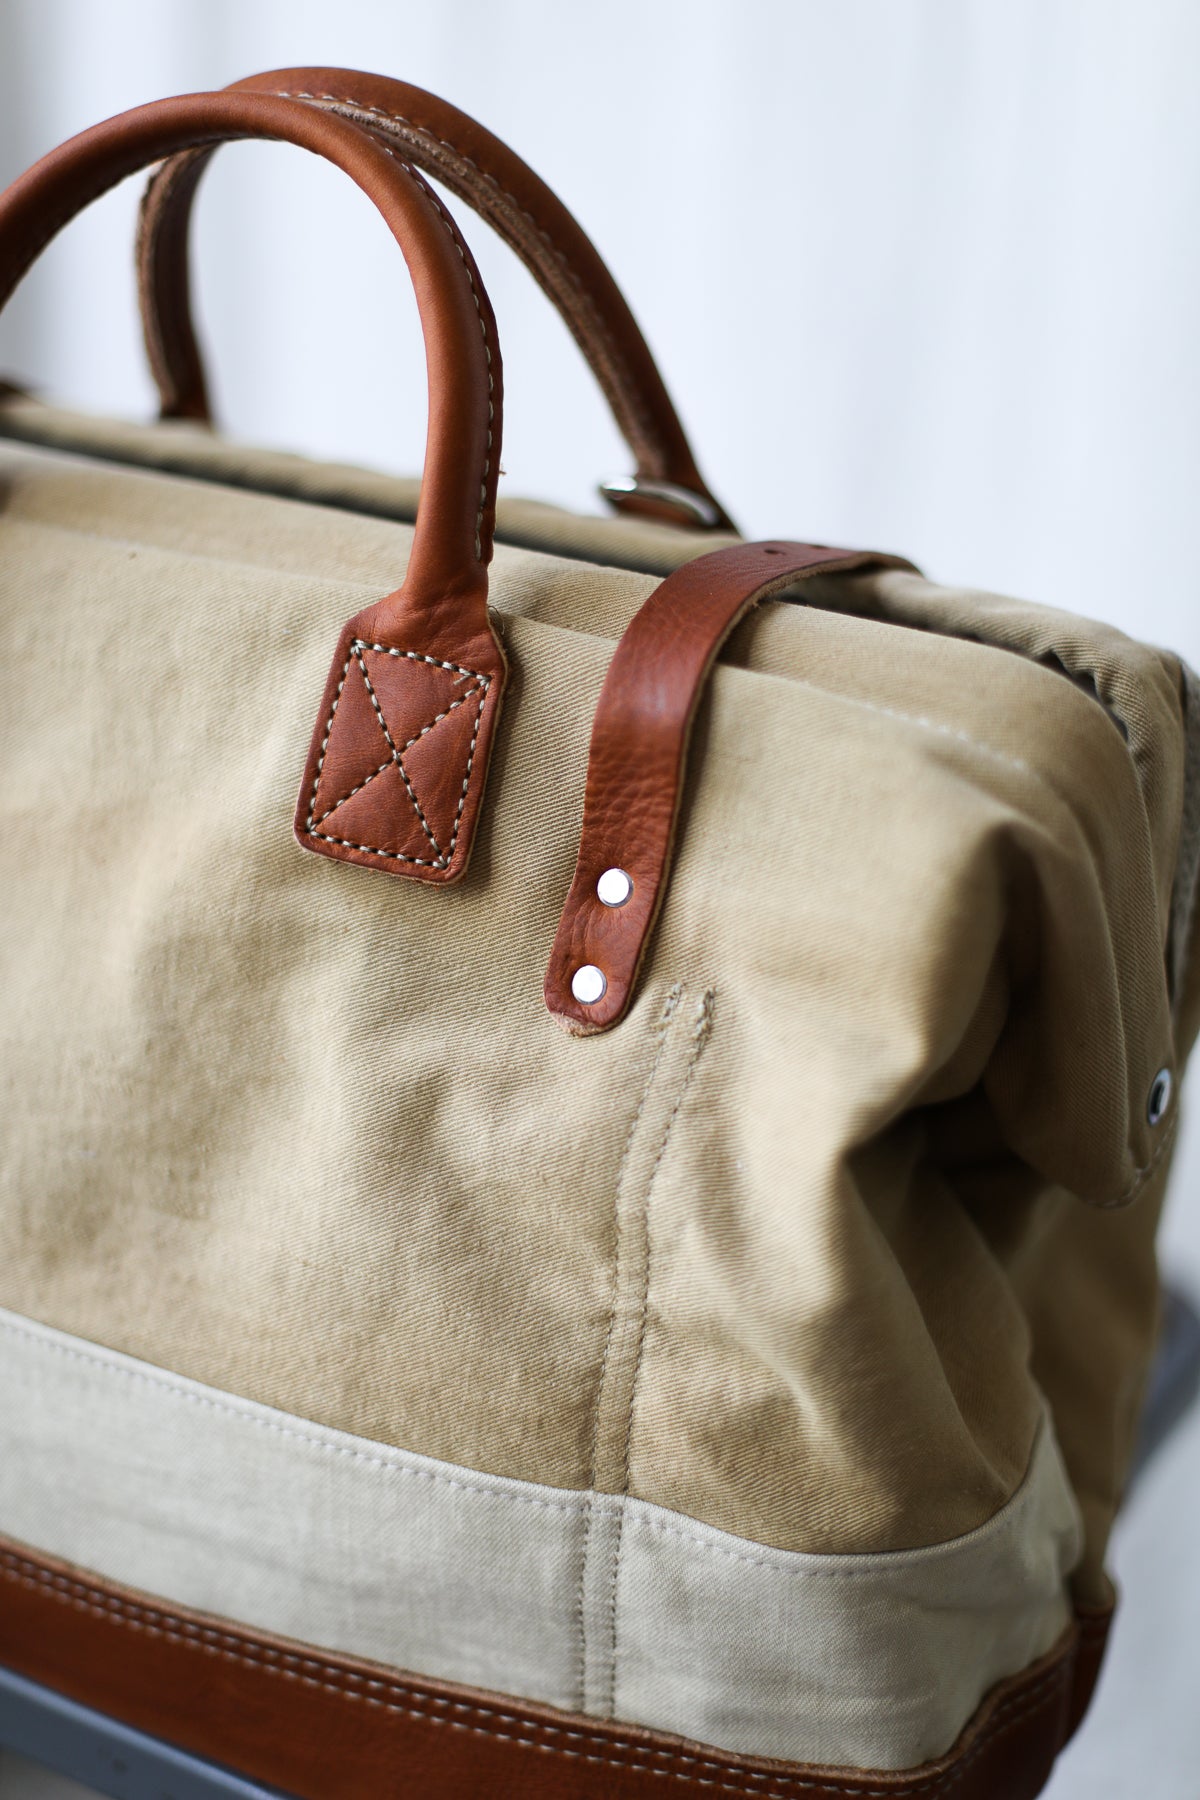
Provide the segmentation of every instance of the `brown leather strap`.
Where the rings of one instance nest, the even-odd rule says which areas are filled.
[[[465,871],[504,681],[505,661],[487,609],[487,565],[491,557],[501,428],[501,365],[491,308],[474,264],[441,202],[375,135],[336,115],[284,99],[230,91],[186,96],[139,108],[103,123],[62,145],[16,181],[0,200],[0,306],[56,231],[88,203],[126,176],[166,156],[236,138],[268,138],[291,142],[325,157],[352,177],[382,212],[404,254],[414,283],[426,344],[430,397],[425,474],[409,563],[403,586],[351,620],[341,635],[314,735],[296,814],[296,834],[305,849],[426,880],[452,882]],[[357,796],[354,813],[337,811]]]
[[[951,1751],[937,1762],[906,1772],[835,1771],[726,1753],[674,1737],[401,1674],[387,1668],[270,1636],[152,1599],[5,1540],[0,1540],[0,1662],[86,1706],[306,1800],[377,1800],[397,1793],[439,1800],[663,1800],[663,1796],[740,1796],[762,1800],[1033,1800],[1086,1706],[1103,1651],[1108,1614],[1082,1619],[1045,1658],[993,1690]]]
[[[518,254],[563,316],[602,388],[636,460],[639,481],[679,488],[684,496],[676,502],[658,489],[609,494],[615,505],[689,524],[731,528],[728,517],[703,480],[656,363],[619,288],[592,243],[560,200],[519,157],[475,120],[423,89],[384,76],[335,68],[308,67],[270,71],[236,84],[236,90],[283,94],[341,114],[373,130],[470,204]],[[139,232],[138,268],[145,341],[165,416],[209,420],[210,410],[203,366],[191,315],[188,273],[189,220],[195,192],[212,150],[200,150],[174,158],[155,174],[147,187]]]
[[[668,577],[643,604],[620,641],[603,684],[592,729],[579,856],[549,962],[544,990],[547,1007],[574,1034],[593,1034],[617,1024],[629,1006],[648,941],[666,892],[686,768],[687,750],[697,706],[718,652],[738,620],[766,597],[810,575],[871,566],[912,568],[903,558],[881,554],[777,541],[737,545],[688,562]],[[614,898],[629,890],[624,902],[606,905],[600,879],[613,871]]]

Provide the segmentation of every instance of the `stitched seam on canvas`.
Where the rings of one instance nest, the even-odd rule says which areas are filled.
[[[170,1397],[235,1420],[239,1424],[294,1440],[320,1452],[421,1481],[428,1481],[482,1499],[500,1499],[547,1512],[585,1514],[597,1498],[613,1499],[590,1492],[577,1501],[557,1501],[530,1494],[518,1494],[489,1486],[485,1476],[480,1476],[479,1481],[462,1481],[434,1469],[415,1469],[410,1464],[338,1444],[293,1426],[284,1426],[227,1400],[219,1400],[206,1393],[195,1393],[159,1370],[128,1368],[100,1352],[62,1343],[8,1319],[0,1319],[0,1333],[32,1344],[34,1348],[101,1371],[164,1393]],[[658,1534],[675,1537],[718,1559],[735,1562],[749,1562],[774,1574],[813,1580],[859,1580],[890,1571],[823,1568],[784,1568],[779,1562],[736,1550],[727,1550],[704,1535],[645,1516],[650,1501],[635,1501],[635,1523]],[[997,1528],[997,1535],[1024,1524],[1023,1514],[1014,1514]],[[1106,1622],[1088,1623],[1080,1628],[1100,1635],[1108,1629]],[[781,1552],[781,1555],[816,1555],[812,1552]],[[893,1552],[900,1559],[905,1559],[905,1552]],[[910,1565],[903,1561],[903,1571],[910,1571]],[[946,1548],[954,1550],[954,1538]],[[988,1525],[983,1525],[980,1532],[988,1532]]]
[[[1038,1473],[1052,1429],[1048,1414],[1043,1414],[1035,1435],[1033,1450],[1020,1483],[1002,1507],[974,1530],[954,1538],[908,1550],[884,1552],[803,1552],[779,1550],[772,1553],[734,1550],[715,1543],[695,1529],[688,1530],[649,1515],[664,1510],[639,1499],[628,1504],[633,1526],[699,1547],[703,1546],[713,1557],[766,1570],[769,1575],[815,1581],[834,1580],[857,1582],[911,1579],[930,1569],[945,1570],[946,1565],[976,1560],[1003,1547],[1009,1539],[1029,1532],[1029,1512],[1036,1508],[1046,1479]],[[1100,1621],[1084,1628],[1106,1633],[1108,1621]]]
[[[573,1515],[586,1515],[599,1496],[589,1492],[577,1501],[554,1501],[490,1486],[485,1477],[470,1483],[439,1472],[418,1468],[401,1461],[337,1444],[293,1426],[285,1426],[227,1400],[193,1392],[163,1372],[130,1368],[97,1352],[62,1343],[9,1320],[0,1320],[0,1333],[28,1342],[38,1349],[160,1391],[176,1400],[197,1406],[327,1454],[478,1497]],[[861,1580],[880,1574],[879,1569],[787,1568],[774,1561],[713,1544],[707,1536],[646,1517],[645,1509],[652,1503],[635,1501],[635,1524],[660,1534],[675,1537],[714,1557],[766,1568],[769,1573],[813,1580]],[[1102,1623],[1083,1627],[1100,1634],[1108,1628]],[[813,1555],[817,1553],[781,1552],[781,1555]],[[1023,1521],[1013,1517],[1012,1530]]]
[[[305,824],[305,833],[326,842],[418,866],[445,869],[452,861],[458,838],[491,676],[450,661],[357,638],[351,641],[321,741]],[[477,694],[480,698],[448,850],[442,852],[424,815],[400,758],[404,752],[451,712]],[[357,660],[381,729],[392,754],[390,762],[382,765],[356,787],[315,820],[315,809],[319,785],[334,722],[351,660]],[[365,650],[427,664],[469,678],[478,685],[466,691],[444,712],[397,750],[384,716],[362,654]],[[345,839],[316,829],[345,801],[394,763],[398,770],[423,829],[437,857],[419,858]]]
[[[867,1570],[832,1568],[802,1568],[781,1566],[770,1559],[704,1542],[702,1547],[715,1558],[766,1570],[770,1574],[783,1578],[817,1582],[828,1581],[862,1582],[874,1578],[885,1584],[891,1575],[912,1575],[921,1571],[922,1562],[905,1562],[906,1552],[893,1553],[901,1559],[893,1568],[874,1568]],[[640,1511],[635,1517],[635,1524],[660,1536],[675,1538],[701,1548],[701,1542],[694,1533],[645,1517]],[[1006,1521],[1002,1537],[1011,1536],[1026,1523],[1023,1515],[1010,1522]],[[991,1549],[1002,1536],[998,1531],[995,1538],[987,1538],[987,1548]],[[923,1556],[923,1549],[913,1555]]]
[[[554,1501],[490,1486],[482,1477],[479,1483],[466,1482],[448,1475],[342,1445],[334,1444],[319,1436],[263,1418],[232,1403],[192,1392],[164,1375],[127,1367],[99,1355],[43,1338],[41,1334],[0,1319],[0,1332],[28,1341],[49,1352],[166,1393],[176,1399],[231,1418],[240,1423],[356,1463],[483,1498],[499,1500],[543,1510],[578,1515],[583,1511],[584,1501]]]
[[[1147,1164],[1135,1170],[1134,1179],[1116,1200],[1104,1203],[1107,1208],[1124,1205],[1135,1197],[1150,1178],[1165,1155],[1172,1146],[1180,1113],[1176,1110],[1160,1141],[1159,1145]]]
[[[41,1588],[55,1601],[125,1628],[181,1644],[209,1655],[383,1710],[581,1760],[695,1783],[722,1791],[758,1796],[758,1800],[791,1800],[797,1793],[829,1790],[828,1782],[801,1777],[732,1770],[711,1758],[690,1756],[687,1752],[647,1747],[526,1719],[482,1702],[454,1701],[393,1678],[371,1679],[316,1655],[302,1657],[188,1621],[162,1609],[130,1602],[83,1580],[61,1576],[7,1550],[0,1550],[0,1578],[36,1591]],[[832,1791],[864,1800],[906,1800],[923,1793],[947,1793],[961,1781],[977,1757],[1024,1718],[1059,1700],[1061,1665],[1055,1665],[1026,1690],[1002,1701],[957,1769],[886,1788],[842,1782]],[[519,1727],[513,1734],[447,1716],[453,1713]],[[590,1744],[609,1753],[600,1755],[569,1749],[559,1740]],[[693,1773],[704,1768],[718,1776],[738,1776],[735,1783]],[[654,1768],[653,1761],[674,1763],[676,1767]],[[783,1779],[787,1786],[770,1788],[766,1783]],[[612,1755],[614,1749],[632,1752],[628,1755]]]
[[[592,1531],[592,1522],[597,1474],[600,1421],[619,1298],[619,1261],[622,1244],[620,1195],[625,1172],[643,1113],[665,1048],[670,1024],[683,992],[681,985],[677,984],[669,990],[658,1022],[657,1043],[643,1089],[627,1133],[615,1182],[613,1271],[608,1322],[593,1406],[588,1484],[584,1505],[584,1524],[576,1607],[579,1653],[579,1711],[585,1710],[587,1674],[587,1636],[585,1606],[585,1591]]]
[[[684,1100],[689,1091],[701,1055],[711,1032],[714,991],[709,988],[702,996],[692,1031],[692,1045],[682,1080],[664,1129],[659,1148],[646,1185],[642,1206],[645,1245],[635,1358],[626,1419],[620,1492],[625,1502],[618,1513],[608,1606],[611,1651],[606,1716],[615,1716],[617,1672],[617,1624],[619,1577],[629,1488],[634,1411],[641,1379],[646,1333],[651,1260],[650,1205],[655,1183]]]
[[[249,1646],[245,1639],[182,1619],[166,1610],[129,1602],[86,1582],[56,1574],[8,1551],[0,1551],[4,1577],[31,1588],[44,1587],[54,1599],[148,1634],[199,1646],[200,1650],[349,1698],[442,1723],[427,1711],[396,1707],[372,1698],[372,1693],[385,1692],[423,1701],[442,1712],[457,1712],[492,1718],[542,1734],[612,1747],[612,1739],[528,1720],[482,1703],[455,1702],[395,1679],[369,1679],[317,1656],[301,1657],[263,1645]],[[762,1783],[779,1777],[751,1771],[735,1772],[709,1758],[697,1758],[681,1752],[624,1745],[635,1750],[635,1759],[591,1758],[618,1766],[636,1767],[651,1757],[728,1774],[740,1773],[743,1782]],[[1045,1692],[1057,1683],[1058,1668],[1045,1673],[1033,1687],[1000,1703],[988,1726],[1009,1714],[1005,1732],[1022,1716],[1036,1711],[1056,1696]],[[944,1787],[955,1785],[979,1751],[1004,1732],[988,1731]],[[843,1785],[840,1792],[884,1796],[897,1791]],[[904,1794],[928,1789],[941,1780],[940,1775],[905,1785]],[[822,1784],[786,1776],[790,1788],[815,1789]],[[742,1786],[728,1791],[763,1791]],[[512,1740],[529,1743],[533,1740],[524,1736]],[[651,1773],[679,1772],[646,1770]]]
[[[997,749],[962,730],[924,716],[881,705],[858,696],[835,691],[799,677],[790,677],[795,685],[877,715],[907,724],[962,743],[999,764],[1030,778],[1061,805],[1070,805],[1069,801],[1040,770],[1024,760]],[[1097,1203],[1104,1210],[1123,1205],[1134,1198],[1153,1172],[1169,1145],[1175,1129],[1177,1115],[1148,1164],[1135,1169],[1133,1181],[1115,1200]]]
[[[626,359],[592,295],[567,257],[535,215],[493,175],[456,145],[404,116],[348,97],[300,90],[278,90],[277,96],[345,107],[385,122],[399,125],[416,136],[450,151],[457,158],[468,165],[522,217],[530,223],[556,260],[590,316],[593,330],[602,341],[612,362],[623,376],[626,386],[617,402],[627,408],[648,447],[656,445],[658,437]]]
[[[848,694],[796,676],[787,676],[789,683],[825,697],[895,721],[912,725],[937,735],[962,743],[1001,764],[1034,780],[1057,799],[1063,798],[1036,767],[1025,761],[978,739],[962,729],[928,717],[877,703],[856,695]]]
[[[1070,799],[1058,790],[1042,771],[1022,758],[1009,754],[959,728],[926,716],[883,705],[798,676],[786,675],[778,678],[836,703],[842,703],[878,716],[914,726],[938,736],[962,743],[1000,765],[1031,779],[1061,805],[1071,807]]]

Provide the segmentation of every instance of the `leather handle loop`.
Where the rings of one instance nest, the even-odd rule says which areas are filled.
[[[641,964],[667,891],[694,717],[714,663],[733,627],[754,605],[805,577],[870,566],[912,569],[904,558],[878,553],[774,541],[742,544],[702,556],[679,567],[645,601],[618,644],[601,689],[591,736],[580,846],[574,876],[557,931],[543,988],[548,1009],[572,1034],[591,1035],[617,1024],[631,1004]]]
[[[430,396],[427,450],[420,511],[405,589],[406,608],[443,609],[447,593],[469,588],[486,593],[486,567],[491,555],[500,435],[501,371],[493,317],[478,274],[446,211],[423,183],[366,131],[336,116],[257,95],[225,92],[192,94],[143,106],[96,125],[55,149],[14,182],[0,200],[0,306],[57,232],[90,202],[131,173],[181,150],[248,138],[284,140],[322,156],[347,173],[382,212],[410,267],[426,342]]]
[[[72,217],[120,180],[160,159],[234,139],[280,139],[322,156],[349,175],[381,211],[405,257],[415,290],[426,346],[429,404],[426,462],[412,548],[403,586],[358,614],[343,630],[318,718],[294,824],[303,848],[428,881],[452,882],[466,867],[505,676],[505,660],[487,608],[487,565],[491,557],[501,428],[501,366],[491,307],[472,260],[439,199],[377,137],[346,119],[285,99],[228,91],[188,95],[143,106],[94,127],[52,151],[0,196],[0,307],[42,250]]]
[[[579,344],[636,459],[637,480],[604,490],[615,506],[695,527],[700,522],[729,530],[730,520],[703,480],[659,370],[623,295],[594,246],[563,203],[517,155],[476,121],[441,99],[413,85],[383,76],[332,67],[272,70],[237,83],[232,90],[283,95],[362,124],[473,207],[519,256],[559,311]],[[143,204],[137,255],[143,326],[163,417],[210,420],[210,403],[190,305],[188,266],[189,221],[195,193],[212,150],[198,150],[172,158],[149,182]]]

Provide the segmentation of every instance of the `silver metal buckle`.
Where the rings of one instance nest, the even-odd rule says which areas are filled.
[[[711,530],[721,523],[721,514],[715,504],[706,497],[675,483],[647,478],[635,475],[610,479],[599,484],[598,490],[601,496],[615,506],[628,497],[640,498],[672,507],[681,512],[689,522]]]

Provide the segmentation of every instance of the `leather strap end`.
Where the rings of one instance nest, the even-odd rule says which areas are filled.
[[[662,871],[657,875],[649,866],[627,870],[614,859],[590,855],[577,866],[548,965],[544,986],[545,1003],[554,1020],[574,1036],[592,1036],[612,1028],[624,1017],[634,997],[637,981],[664,887]],[[609,869],[623,873],[633,882],[630,898],[619,911],[610,910],[599,900],[597,890],[601,879]],[[581,991],[586,994],[603,984],[595,1001],[577,999],[572,985],[582,972],[595,972],[582,978]]]
[[[545,1003],[553,1018],[574,1035],[587,1036],[613,1028],[627,1013],[668,886],[686,772],[688,746],[695,714],[720,648],[739,619],[761,600],[809,576],[872,566],[913,568],[904,558],[777,541],[738,544],[683,564],[656,589],[635,616],[615,652],[597,704],[590,747],[581,838],[576,867],[553,946],[544,985]]]

